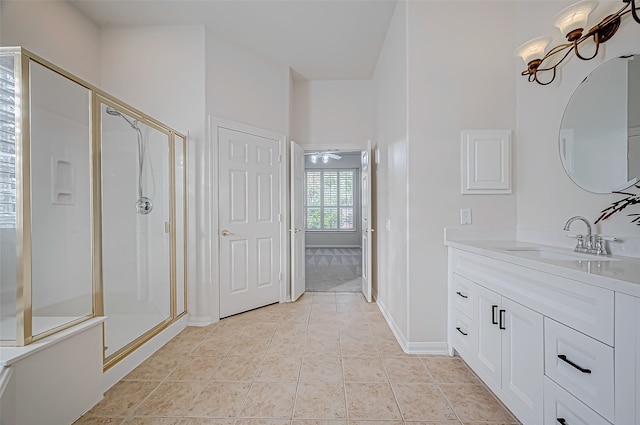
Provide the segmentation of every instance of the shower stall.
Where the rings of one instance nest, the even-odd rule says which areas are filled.
[[[24,346],[97,316],[107,316],[103,329],[103,365],[108,368],[186,314],[186,136],[23,49],[17,48],[0,48],[0,300],[0,345]]]

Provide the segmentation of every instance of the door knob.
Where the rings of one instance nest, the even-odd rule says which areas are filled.
[[[226,237],[227,236],[235,234],[230,232],[226,229],[223,229],[221,233],[221,235]]]

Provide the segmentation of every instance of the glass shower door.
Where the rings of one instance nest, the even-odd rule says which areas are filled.
[[[105,360],[112,356],[119,357],[143,342],[149,331],[171,320],[171,278],[170,207],[171,202],[170,135],[142,118],[112,106],[101,104],[102,248],[102,284],[104,315],[108,318],[104,324]]]

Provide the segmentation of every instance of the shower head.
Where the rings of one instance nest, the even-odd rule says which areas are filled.
[[[119,111],[116,110],[112,107],[108,106],[107,108],[106,106],[106,113],[113,116],[117,116],[121,115]]]
[[[138,126],[137,125],[138,121],[136,120],[132,120],[130,119],[119,111],[113,108],[114,107],[107,106],[106,109],[106,113],[113,116],[119,116],[123,118],[133,129],[138,130]]]

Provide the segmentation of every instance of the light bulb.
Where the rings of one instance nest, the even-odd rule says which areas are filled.
[[[521,57],[526,65],[529,65],[530,62],[537,59],[542,59],[545,54],[545,50],[547,46],[552,40],[550,37],[537,37],[521,45],[515,52],[517,56]]]
[[[310,159],[313,164],[316,164],[318,158],[316,154],[314,154],[310,156]]]
[[[329,160],[329,156],[327,154],[323,154],[322,157],[322,162],[326,164]]]
[[[583,0],[568,7],[559,12],[554,19],[554,24],[569,41],[573,41],[581,36],[582,30],[586,27],[589,15],[598,5],[598,1]]]

